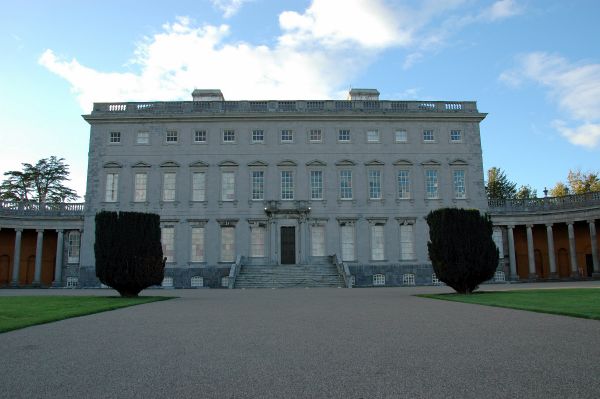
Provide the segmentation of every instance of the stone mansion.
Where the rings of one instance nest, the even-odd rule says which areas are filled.
[[[431,210],[443,207],[473,208],[491,212],[495,225],[494,239],[501,250],[498,279],[579,277],[587,273],[578,266],[577,250],[584,255],[578,263],[589,262],[590,275],[598,272],[598,240],[595,229],[600,217],[600,198],[591,196],[583,211],[564,215],[569,206],[541,203],[488,203],[485,192],[479,124],[487,115],[478,111],[475,101],[380,101],[377,89],[352,89],[347,100],[249,101],[226,101],[219,90],[193,90],[193,101],[126,103],[95,103],[91,113],[83,117],[91,126],[85,206],[66,204],[54,209],[30,209],[22,204],[3,204],[0,208],[0,285],[5,261],[5,283],[89,287],[99,286],[94,267],[94,215],[101,210],[152,212],[161,216],[163,252],[167,259],[164,286],[185,287],[210,286],[249,287],[274,285],[307,285],[316,284],[351,286],[437,284],[427,254],[428,229],[424,218]],[[538,233],[534,224],[546,225],[547,242]],[[552,223],[566,223],[564,242],[562,225],[552,230]]]

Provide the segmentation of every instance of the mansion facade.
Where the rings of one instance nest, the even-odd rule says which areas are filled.
[[[101,210],[150,212],[160,214],[164,255],[167,259],[164,286],[180,287],[219,286],[236,287],[236,277],[244,275],[252,281],[252,272],[275,273],[279,270],[338,270],[343,285],[350,286],[437,284],[427,253],[428,230],[425,216],[432,210],[444,207],[475,208],[499,219],[493,236],[502,253],[498,276],[530,278],[545,277],[543,265],[538,273],[517,256],[520,230],[509,228],[532,220],[510,218],[505,204],[488,203],[485,193],[479,123],[487,116],[477,110],[476,102],[416,101],[381,101],[375,89],[352,89],[347,100],[257,101],[225,101],[220,90],[194,90],[192,102],[95,103],[91,113],[83,117],[91,125],[86,202],[74,213],[67,209],[40,209],[31,213],[10,204],[0,206],[0,251],[6,252],[7,276],[12,285],[44,285],[96,287],[94,248],[95,214]],[[24,231],[31,253],[24,264],[20,232],[26,222],[36,232]],[[533,248],[526,257],[529,265],[536,262]],[[44,227],[67,219],[69,225]],[[597,264],[597,243],[592,258]],[[534,245],[532,233],[528,248]]]

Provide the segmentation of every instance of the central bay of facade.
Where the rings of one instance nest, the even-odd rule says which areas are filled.
[[[84,116],[91,126],[85,223],[85,232],[94,232],[94,215],[101,210],[153,212],[161,216],[163,251],[167,258],[166,279],[176,287],[189,287],[201,280],[205,286],[219,286],[238,256],[243,256],[246,268],[285,265],[326,265],[334,254],[348,265],[357,283],[380,284],[401,285],[408,274],[418,283],[431,283],[432,271],[427,252],[428,231],[424,217],[432,210],[442,207],[488,208],[484,187],[479,124],[486,115],[478,112],[475,102],[380,101],[376,90],[353,89],[347,101],[225,101],[219,90],[196,90],[190,102],[96,103],[92,114]],[[96,287],[93,250],[94,234],[83,235],[80,284]]]

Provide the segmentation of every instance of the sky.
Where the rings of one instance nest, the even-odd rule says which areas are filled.
[[[566,179],[569,170],[600,171],[600,1],[594,0],[279,0],[183,0],[138,2],[105,0],[98,2],[75,0],[25,0],[3,3],[0,24],[0,171],[20,170],[22,161],[32,163],[55,154],[69,164],[72,178],[68,185],[85,195],[89,126],[80,116],[91,112],[93,102],[190,100],[193,88],[220,88],[227,100],[260,99],[345,99],[349,87],[378,89],[382,100],[424,100],[477,101],[479,111],[489,113],[481,125],[484,170],[499,166],[518,185],[529,184],[542,196],[542,190]]]

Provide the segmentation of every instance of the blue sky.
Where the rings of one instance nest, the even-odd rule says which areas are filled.
[[[297,99],[344,98],[349,87],[378,88],[382,99],[421,100],[476,100],[480,111],[490,113],[480,126],[485,170],[495,165],[504,169],[511,180],[537,188],[539,194],[567,176],[569,169],[600,170],[600,23],[600,3],[596,0],[490,0],[486,1],[466,0],[324,0],[300,1],[238,0],[203,0],[142,3],[106,0],[99,2],[26,0],[4,4],[0,18],[0,127],[0,173],[51,155],[63,156],[71,167],[73,189],[84,195],[89,128],[80,115],[90,113],[93,101],[190,100],[193,88],[221,88],[227,100],[250,99]]]

